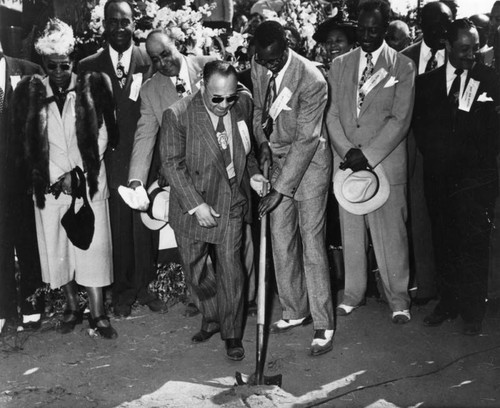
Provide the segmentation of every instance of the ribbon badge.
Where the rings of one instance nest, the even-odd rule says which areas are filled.
[[[228,147],[228,139],[227,132],[225,131],[221,132],[217,132],[216,136],[217,136],[218,143],[220,147],[222,150],[226,150]]]

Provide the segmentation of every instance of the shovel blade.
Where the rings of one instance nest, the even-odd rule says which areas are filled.
[[[251,374],[248,378],[246,383],[241,372],[236,372],[235,377],[238,386],[244,385],[248,385],[253,386],[258,385],[266,385],[270,386],[275,385],[281,388],[282,382],[282,374],[279,374],[271,376],[263,376],[260,384],[257,378],[258,377],[256,373]]]

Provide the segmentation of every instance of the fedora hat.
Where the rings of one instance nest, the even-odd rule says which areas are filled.
[[[147,211],[140,212],[141,219],[146,227],[152,230],[159,230],[165,226],[168,222],[169,203],[170,191],[170,186],[162,187],[164,188],[159,187],[158,180],[157,180],[152,183],[148,189],[148,193],[150,204]]]
[[[390,186],[381,163],[373,169],[354,172],[350,169],[342,170],[339,169],[335,174],[334,179],[334,193],[340,206],[350,213],[357,215],[364,215],[372,212],[381,207],[387,201],[390,191]]]
[[[319,43],[325,43],[327,40],[328,33],[336,29],[344,32],[349,42],[352,43],[356,42],[356,34],[357,26],[356,22],[342,19],[342,16],[337,15],[326,20],[321,23],[317,28],[312,38]]]

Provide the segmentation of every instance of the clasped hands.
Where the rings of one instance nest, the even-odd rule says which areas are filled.
[[[370,167],[367,159],[364,155],[360,149],[355,148],[351,148],[346,154],[344,161],[340,164],[339,168],[342,170],[351,169],[354,173],[361,170],[365,170]]]
[[[60,176],[58,180],[49,187],[49,192],[54,195],[57,200],[61,193],[63,193],[67,195],[71,195],[73,190],[75,190],[78,188],[79,180],[77,176],[75,179],[77,184],[73,186],[72,171],[67,172]]]

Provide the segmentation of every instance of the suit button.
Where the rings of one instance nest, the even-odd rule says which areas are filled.
[[[360,126],[361,125],[357,124],[357,128],[360,128]]]
[[[360,144],[358,144],[358,147],[361,148],[363,146]]]

